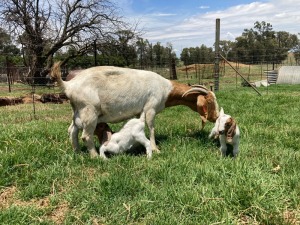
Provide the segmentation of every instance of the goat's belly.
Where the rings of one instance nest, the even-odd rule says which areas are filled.
[[[98,123],[102,122],[111,123],[115,123],[123,121],[127,119],[129,119],[141,113],[142,110],[138,111],[125,111],[119,110],[121,111],[115,111],[108,114],[100,115],[98,118]]]

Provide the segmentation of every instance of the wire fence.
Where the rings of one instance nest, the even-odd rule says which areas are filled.
[[[63,95],[58,87],[53,83],[48,75],[45,77],[39,77],[39,82],[34,81],[36,78],[28,75],[31,68],[19,66],[2,66],[0,69],[0,106],[17,104],[30,102],[34,104],[39,102],[46,103],[50,102],[58,104],[67,101],[67,97]],[[230,89],[238,89],[248,85],[241,78],[238,73],[242,74],[245,79],[251,83],[262,80],[267,80],[268,73],[275,71],[283,65],[297,65],[297,63],[292,57],[288,57],[287,59],[279,64],[275,64],[272,62],[267,62],[263,61],[254,63],[240,63],[238,59],[234,61],[220,60],[219,67],[220,82],[219,86],[219,90]],[[188,65],[184,65],[180,63],[175,64],[175,62],[162,64],[161,66],[145,67],[143,69],[155,72],[168,79],[175,79],[180,82],[192,85],[193,84],[203,84],[212,89],[214,82],[214,61],[203,63],[196,63]],[[72,72],[64,68],[62,72],[63,75],[63,79],[66,79],[67,75]],[[43,85],[38,84],[42,80]],[[135,68],[140,69],[137,65]]]

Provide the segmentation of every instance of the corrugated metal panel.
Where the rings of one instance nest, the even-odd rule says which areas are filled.
[[[270,71],[265,71],[265,72],[267,76],[267,80],[269,84],[276,84],[277,79],[278,75],[278,71],[276,70],[272,70]]]
[[[278,74],[278,78],[276,83],[279,84],[300,84],[300,66],[283,66],[279,68]]]

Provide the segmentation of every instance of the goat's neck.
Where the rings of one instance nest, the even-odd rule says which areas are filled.
[[[167,100],[165,104],[166,107],[169,107],[179,105],[183,105],[187,106],[193,110],[197,112],[197,98],[199,94],[190,94],[186,96],[182,97],[182,96],[185,92],[191,88],[190,86],[180,83],[172,81],[173,88],[169,95]]]

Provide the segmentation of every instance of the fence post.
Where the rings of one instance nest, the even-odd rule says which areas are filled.
[[[11,91],[11,82],[12,84],[11,79],[11,72],[9,60],[7,55],[6,57],[6,65],[7,69],[6,67],[7,71],[7,78],[9,90],[9,94]]]
[[[214,74],[214,91],[218,91],[219,89],[219,52],[220,34],[220,20],[218,17],[216,20],[216,27],[215,44],[215,57]]]
[[[176,67],[176,63],[175,58],[172,57],[171,59],[170,68],[170,79],[173,80],[177,80]]]

